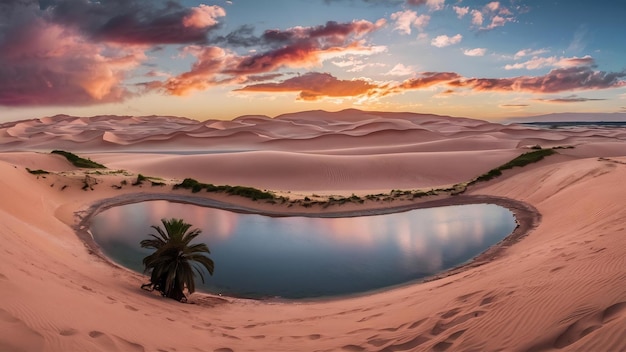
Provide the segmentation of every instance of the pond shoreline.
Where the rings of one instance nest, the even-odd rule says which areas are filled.
[[[99,200],[93,203],[85,210],[74,213],[79,220],[74,227],[75,233],[88,249],[90,253],[112,266],[127,271],[144,280],[145,276],[114,262],[104,254],[90,232],[91,222],[94,216],[105,210],[114,207],[148,201],[161,200],[213,208],[245,214],[255,214],[273,217],[288,217],[293,216],[327,218],[355,217],[390,214],[420,209],[458,205],[479,204],[493,204],[504,207],[512,212],[515,218],[516,225],[513,232],[472,259],[465,263],[448,269],[434,275],[400,284],[371,291],[346,295],[326,297],[294,299],[282,298],[261,299],[226,296],[231,299],[241,299],[258,301],[305,302],[336,300],[368,295],[400,287],[432,281],[460,273],[466,270],[480,266],[496,259],[509,247],[518,242],[538,226],[541,220],[541,215],[538,210],[529,204],[508,198],[484,195],[460,195],[399,205],[392,205],[376,208],[348,210],[340,210],[329,212],[317,212],[309,207],[306,212],[294,211],[273,211],[216,200],[211,198],[169,193],[133,193]],[[211,297],[219,297],[215,294],[197,291],[196,295],[205,295]]]

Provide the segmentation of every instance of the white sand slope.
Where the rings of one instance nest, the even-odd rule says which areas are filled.
[[[276,118],[249,117],[226,123],[193,121],[168,118],[80,118],[60,117],[7,124],[0,127],[0,190],[0,351],[361,351],[462,351],[531,350],[619,351],[626,350],[626,206],[626,134],[623,129],[540,130],[521,126],[502,126],[481,121],[406,114],[364,113],[352,110],[342,113],[309,112]],[[192,304],[184,305],[138,289],[146,278],[112,265],[90,253],[73,229],[87,207],[105,198],[153,193],[190,194],[185,190],[172,191],[170,187],[110,187],[133,177],[122,174],[92,175],[98,181],[93,190],[81,191],[84,174],[58,156],[28,150],[61,148],[76,151],[110,167],[162,177],[169,183],[189,176],[205,182],[237,184],[284,190],[314,191],[344,194],[403,188],[430,188],[470,179],[528,150],[517,147],[530,141],[545,146],[576,145],[538,163],[504,172],[503,176],[469,189],[469,194],[505,197],[531,204],[541,213],[541,223],[527,235],[485,264],[436,280],[357,297],[316,302],[265,302],[192,294]],[[320,208],[291,208],[220,195],[219,199],[239,205],[289,213],[327,211]],[[183,156],[151,152],[155,147],[205,150],[238,149],[244,144],[255,151]],[[363,205],[349,204],[345,209],[393,206],[394,202],[369,202]],[[26,167],[63,173],[36,176],[26,172]],[[107,137],[92,125],[103,126],[120,140]],[[211,133],[210,127],[225,134],[215,137],[189,135]],[[224,132],[240,129],[254,138]],[[159,144],[166,135],[177,142]],[[144,153],[129,153],[128,145]],[[275,130],[267,124],[280,123]]]

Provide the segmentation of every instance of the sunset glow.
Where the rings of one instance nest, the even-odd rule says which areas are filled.
[[[124,115],[174,115],[199,119],[231,119],[246,113],[273,116],[289,112],[319,109],[334,111],[350,108],[442,114],[494,120],[560,112],[584,112],[605,113],[626,112],[626,48],[615,38],[625,31],[626,6],[604,1],[588,6],[584,1],[482,0],[358,0],[204,1],[187,0],[171,1],[13,0],[0,2],[0,122],[61,114],[88,116],[105,114]]]

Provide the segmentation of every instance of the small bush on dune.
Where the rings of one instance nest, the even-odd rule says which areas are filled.
[[[40,169],[34,170],[32,170],[28,168],[26,168],[27,171],[32,174],[35,175],[49,174],[51,173],[45,170]]]
[[[103,165],[98,163],[91,160],[80,157],[70,152],[59,150],[54,150],[50,153],[54,154],[58,154],[63,156],[71,163],[76,167],[85,168],[107,168]]]
[[[487,181],[492,179],[501,175],[503,170],[511,169],[515,167],[522,167],[527,165],[533,163],[537,162],[541,160],[545,157],[557,153],[552,149],[538,149],[533,151],[525,153],[502,165],[497,168],[491,170],[484,174],[479,176],[467,185],[473,184],[478,182]]]

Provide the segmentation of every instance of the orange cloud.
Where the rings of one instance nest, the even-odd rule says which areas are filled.
[[[307,68],[320,65],[322,61],[349,53],[364,55],[380,52],[381,48],[367,46],[361,38],[385,25],[385,20],[380,20],[374,23],[363,20],[346,23],[328,22],[324,25],[311,27],[296,27],[285,30],[273,30],[265,32],[261,40],[266,44],[279,47],[260,53],[244,56],[240,56],[221,48],[213,46],[202,47],[198,46],[187,47],[186,52],[193,55],[197,58],[190,71],[169,79],[164,82],[152,82],[149,86],[158,88],[171,95],[183,95],[195,90],[202,90],[218,84],[243,83],[249,81],[249,76],[261,77],[265,74],[274,73],[283,68]]]
[[[278,83],[265,83],[246,86],[236,91],[261,92],[299,92],[298,100],[316,100],[326,97],[380,97],[410,90],[419,90],[441,85],[445,90],[440,94],[451,94],[455,92],[451,89],[467,89],[475,91],[517,92],[542,93],[553,93],[576,90],[589,90],[606,89],[626,86],[625,80],[626,72],[607,73],[593,70],[588,67],[571,67],[552,70],[547,75],[533,77],[527,76],[508,78],[466,78],[454,72],[422,72],[419,77],[408,79],[396,84],[386,83],[382,84],[361,79],[355,80],[340,80],[327,73],[311,73],[288,79]],[[561,99],[541,100],[547,102],[577,102],[595,100],[571,96]]]
[[[311,72],[306,74],[288,79],[278,83],[265,83],[247,86],[235,91],[268,92],[299,92],[299,100],[313,101],[325,97],[351,97],[372,94],[378,86],[364,80],[340,80],[333,76],[327,73],[321,73]]]

